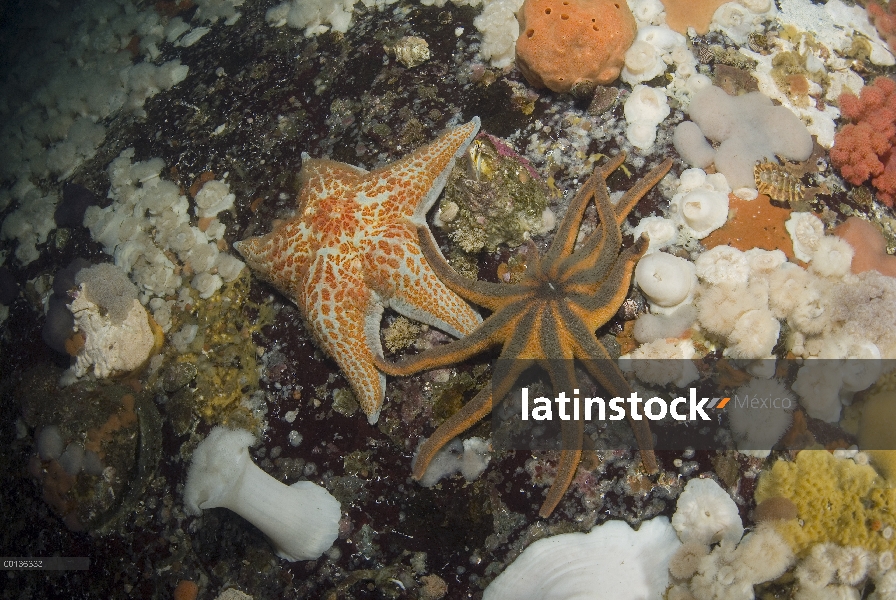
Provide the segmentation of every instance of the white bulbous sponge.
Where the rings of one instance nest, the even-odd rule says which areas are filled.
[[[717,172],[724,174],[731,188],[755,188],[753,169],[756,162],[766,160],[774,161],[777,155],[792,161],[805,161],[812,154],[813,142],[809,132],[798,116],[783,106],[775,106],[769,98],[757,91],[739,96],[730,96],[720,88],[711,86],[697,92],[690,103],[689,112],[693,124],[697,125],[704,137],[720,143],[713,156]],[[694,166],[707,166],[709,152],[706,141],[699,138],[693,125],[686,122],[677,126],[672,138],[677,151]]]

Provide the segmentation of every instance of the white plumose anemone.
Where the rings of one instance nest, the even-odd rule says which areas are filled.
[[[653,88],[645,85],[636,85],[631,94],[624,104],[624,114],[627,122],[626,135],[630,143],[639,149],[646,150],[652,146],[656,138],[657,127],[670,113],[667,95],[662,89]]]
[[[726,283],[735,285],[748,283],[750,270],[747,258],[743,252],[730,246],[717,246],[700,255],[695,261],[697,277],[710,284]]]
[[[820,240],[824,237],[824,226],[822,220],[809,212],[793,212],[785,224],[785,227],[792,239],[794,254],[800,261],[809,262],[819,247]]]
[[[723,226],[727,220],[729,208],[729,194],[731,190],[724,175],[718,173],[707,175],[701,168],[691,168],[682,172],[675,192],[670,202],[669,212],[671,218],[682,226],[685,232],[697,239],[702,239],[715,230]],[[698,130],[697,135],[702,138],[702,134]],[[686,127],[683,134],[687,134]]]
[[[825,236],[818,240],[817,248],[813,256],[813,260],[810,265],[810,271],[823,277],[842,278],[849,273],[854,254],[854,250],[851,245],[841,238],[833,236]]]
[[[695,541],[708,545],[715,542],[726,541],[737,544],[743,535],[743,528],[737,506],[728,494],[713,479],[690,479],[678,499],[676,511],[671,522],[683,542]]]
[[[190,514],[199,515],[203,509],[222,507],[232,510],[260,529],[270,540],[279,556],[289,561],[310,560],[317,558],[331,546],[337,537],[341,510],[339,502],[323,487],[308,481],[301,481],[291,485],[281,483],[260,469],[250,458],[248,448],[255,440],[251,432],[215,427],[194,452],[184,491],[185,506]]]
[[[623,80],[631,84],[635,84],[655,78],[665,71],[666,65],[654,46],[645,41],[636,40],[625,53],[625,66],[622,72]]]
[[[610,521],[595,527],[588,533],[568,533],[547,538],[534,542],[500,575],[485,590],[483,600],[561,600],[591,597],[600,589],[600,596],[617,600],[636,600],[661,597],[669,582],[669,562],[681,543],[666,517],[658,517],[644,522],[636,532],[625,521]]]
[[[757,359],[769,356],[774,348],[780,332],[780,324],[769,309],[765,308],[750,309],[739,317],[728,337],[729,345],[725,352],[726,356],[743,359]]]
[[[651,254],[667,246],[676,240],[678,233],[678,227],[672,220],[662,217],[651,216],[642,218],[632,231],[632,235],[637,240],[643,233],[647,233],[649,240],[649,244],[646,254]]]
[[[634,276],[635,281],[650,302],[653,312],[666,313],[673,312],[677,307],[691,300],[696,286],[696,279],[694,263],[661,251],[643,257],[638,263],[635,269]]]
[[[683,223],[690,229],[690,233],[697,239],[702,239],[707,236],[713,231],[723,226],[727,220],[729,207],[728,194],[708,189],[695,189],[682,196],[676,206],[679,215]]]

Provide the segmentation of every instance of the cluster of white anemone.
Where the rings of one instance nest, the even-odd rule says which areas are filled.
[[[712,480],[700,478],[689,481],[678,501],[677,510],[670,521],[663,516],[643,522],[636,533],[623,521],[611,521],[594,527],[591,532],[564,534],[540,540],[528,547],[485,591],[484,600],[511,598],[515,600],[590,597],[599,589],[604,596],[620,600],[663,597],[708,600],[712,598],[751,599],[754,585],[780,576],[793,562],[793,554],[779,535],[769,528],[754,532],[742,538],[743,530],[737,506],[725,490]],[[719,544],[714,551],[710,544]]]
[[[708,175],[701,169],[691,168],[682,172],[678,186],[670,202],[669,216],[682,227],[685,234],[697,239],[703,239],[715,230],[723,226],[728,218],[730,188],[724,176],[719,173]]]
[[[208,298],[226,282],[236,279],[245,265],[229,252],[222,252],[217,243],[222,240],[225,228],[215,215],[233,207],[235,198],[224,181],[213,180],[205,183],[197,194],[195,213],[204,221],[202,229],[190,223],[189,202],[175,183],[161,178],[164,162],[159,158],[133,163],[134,149],[127,149],[107,168],[112,184],[110,192],[114,202],[106,208],[88,207],[84,220],[94,239],[102,244],[106,252],[114,256],[115,264],[125,270],[137,285],[141,302],[149,305],[158,324],[166,331],[170,326],[170,316],[174,302],[164,298],[177,295],[187,274],[190,286],[203,298]],[[173,256],[182,264],[175,264]]]
[[[896,320],[896,280],[872,271],[856,275],[849,271],[854,250],[838,236],[826,235],[821,220],[810,213],[793,212],[786,226],[792,237],[794,253],[799,260],[809,263],[807,269],[788,261],[783,251],[754,249],[745,252],[730,246],[717,246],[700,254],[694,262],[658,249],[704,233],[697,218],[720,223],[727,209],[721,188],[718,209],[701,206],[712,202],[712,177],[696,169],[684,172],[669,211],[674,219],[646,218],[633,232],[657,233],[657,249],[653,243],[634,271],[633,280],[649,302],[650,312],[636,319],[634,337],[641,345],[623,358],[660,359],[686,359],[694,356],[694,346],[686,332],[696,325],[710,342],[722,345],[724,355],[741,361],[752,375],[769,379],[775,372],[774,350],[779,346],[800,358],[819,358],[834,362],[803,364],[792,389],[811,417],[831,422],[839,421],[842,405],[850,403],[854,393],[868,388],[880,374],[880,358],[896,355],[896,331],[889,325]],[[653,360],[623,364],[645,383],[681,385],[697,375],[683,370],[684,360],[676,371],[669,366],[676,362]],[[771,447],[755,441],[753,432],[740,431],[742,446]],[[693,212],[686,208],[695,191],[700,191]],[[780,425],[790,422],[786,411],[774,418]],[[789,336],[780,338],[784,323]],[[702,182],[700,186],[688,184],[691,179]]]
[[[671,522],[662,516],[642,523],[637,533],[622,521],[610,521],[595,527],[588,533],[561,534],[532,543],[485,591],[485,600],[511,598],[515,600],[590,597],[599,589],[603,595],[621,600],[640,598],[665,598],[669,600],[753,600],[755,585],[775,580],[795,566],[795,599],[859,598],[857,589],[870,579],[875,585],[874,600],[893,600],[896,596],[896,574],[892,552],[873,553],[861,548],[824,544],[813,546],[808,555],[798,561],[791,548],[770,523],[761,524],[745,535],[737,505],[727,491],[712,479],[694,478],[689,481],[680,496]]]
[[[670,109],[665,91],[645,85],[636,85],[624,105],[624,114],[627,122],[626,135],[629,142],[637,148],[644,150],[650,149],[656,140],[658,126],[670,113]]]

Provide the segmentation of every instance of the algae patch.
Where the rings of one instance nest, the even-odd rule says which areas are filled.
[[[182,311],[173,315],[175,335],[187,332],[178,342],[167,347],[160,366],[149,379],[148,385],[166,395],[165,409],[178,435],[188,432],[197,416],[209,423],[255,430],[259,424],[250,407],[249,398],[259,390],[259,372],[256,364],[258,352],[251,336],[265,325],[273,322],[274,308],[250,300],[251,274],[245,269],[235,281],[226,284],[210,298],[196,300]]]

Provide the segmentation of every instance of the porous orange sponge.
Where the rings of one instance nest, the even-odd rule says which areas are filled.
[[[624,64],[625,53],[634,41],[637,29],[635,20],[625,0],[526,0],[517,15],[521,33],[516,43],[516,57],[518,66],[529,83],[536,87],[546,87],[556,92],[568,92],[575,84],[609,84],[617,78]]]

